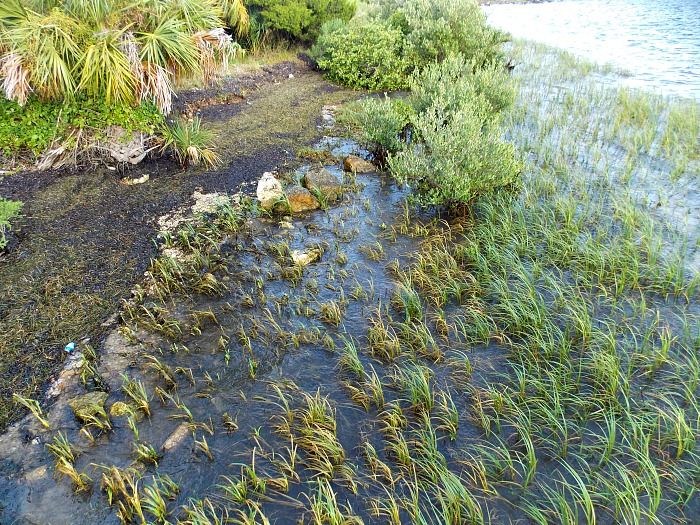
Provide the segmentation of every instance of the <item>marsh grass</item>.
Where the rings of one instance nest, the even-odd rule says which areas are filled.
[[[163,407],[152,407],[152,422],[164,411],[196,433],[195,453],[213,460],[196,462],[203,472],[224,476],[214,491],[195,498],[189,481],[179,523],[268,523],[269,508],[311,523],[492,523],[691,523],[699,504],[697,489],[700,378],[697,275],[692,272],[693,233],[645,201],[659,180],[682,191],[683,175],[673,183],[664,161],[663,131],[648,136],[670,111],[664,98],[596,85],[597,68],[541,47],[513,49],[527,65],[513,72],[520,96],[507,119],[509,140],[528,155],[520,191],[500,191],[480,197],[466,216],[417,221],[408,202],[398,212],[397,223],[388,226],[376,255],[343,244],[345,276],[336,268],[298,271],[288,281],[263,279],[264,271],[246,273],[239,288],[222,284],[223,297],[194,295],[193,288],[212,263],[225,275],[213,235],[185,232],[173,241],[190,253],[199,253],[194,263],[164,266],[156,284],[164,300],[143,296],[151,316],[136,309],[127,322],[143,321],[166,344],[144,350],[156,355],[142,362],[158,381]],[[110,466],[104,485],[110,501],[125,518],[139,522],[139,507],[163,522],[167,517],[169,499],[162,490],[151,494],[136,473]],[[259,250],[266,263],[288,264],[289,242],[276,240]],[[270,354],[314,367],[267,375]],[[180,330],[166,324],[171,297],[190,307]],[[127,393],[135,412],[149,400],[150,384]],[[241,395],[231,395],[230,364],[241,381]],[[397,254],[406,238],[416,240],[415,251]],[[384,275],[362,274],[365,264]],[[57,443],[57,453],[69,456],[64,445]],[[223,369],[224,347],[231,351]]]

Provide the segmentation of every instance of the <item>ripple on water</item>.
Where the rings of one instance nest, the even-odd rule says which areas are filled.
[[[508,4],[485,6],[484,10],[492,24],[509,32],[515,37],[528,39],[563,48],[599,63],[609,63],[630,73],[623,83],[631,86],[660,91],[664,94],[700,99],[700,3],[696,0],[582,0],[564,0],[566,1],[532,4]]]

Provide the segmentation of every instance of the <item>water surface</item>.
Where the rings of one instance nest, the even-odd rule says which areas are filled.
[[[528,39],[562,48],[601,64],[608,63],[629,73],[626,84],[671,95],[700,99],[700,2],[693,0],[567,0],[537,4],[509,4],[484,6],[488,19],[492,24],[509,32],[515,37]]]

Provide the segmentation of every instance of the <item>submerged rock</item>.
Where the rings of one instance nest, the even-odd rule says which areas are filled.
[[[256,193],[257,197],[260,202],[262,207],[266,209],[270,209],[284,197],[284,193],[281,182],[270,172],[265,172],[258,183]]]
[[[149,174],[145,174],[140,177],[134,178],[124,177],[126,178],[121,179],[121,182],[126,185],[135,185],[142,184],[149,181],[150,177],[150,175]]]
[[[356,173],[368,173],[376,171],[376,168],[374,164],[358,156],[354,155],[350,155],[344,159],[343,167],[345,171]]]
[[[292,250],[291,255],[292,259],[295,265],[301,266],[305,266],[314,262],[320,259],[322,255],[321,249],[313,248],[314,249],[302,250]]]
[[[318,192],[330,201],[336,200],[342,193],[342,184],[338,177],[325,168],[320,167],[310,169],[304,176],[304,186],[309,190]]]
[[[111,416],[116,417],[127,415],[132,412],[129,407],[126,403],[121,401],[118,401],[111,405],[109,412]]]
[[[190,428],[187,423],[183,423],[178,426],[166,440],[163,444],[161,448],[162,452],[167,452],[176,448],[182,444],[191,434]]]
[[[315,196],[307,189],[298,185],[294,185],[287,188],[286,194],[290,209],[292,213],[298,213],[313,210],[319,208],[319,203]]]
[[[105,413],[104,406],[106,400],[108,396],[108,392],[98,391],[93,391],[74,398],[68,401],[68,405],[70,406],[78,420],[82,422],[85,422],[91,418]]]

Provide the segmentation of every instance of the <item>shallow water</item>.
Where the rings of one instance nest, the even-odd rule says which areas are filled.
[[[700,99],[700,3],[695,0],[566,0],[534,4],[508,4],[485,6],[484,10],[492,24],[509,32],[514,36],[562,48],[601,64],[610,64],[630,74],[623,81],[626,85],[658,91],[664,94]]]
[[[344,337],[354,338],[363,347],[369,319],[379,309],[388,312],[396,277],[388,265],[393,260],[402,269],[419,249],[421,238],[398,234],[391,228],[402,221],[407,190],[398,187],[385,175],[371,174],[345,180],[355,189],[346,194],[343,202],[294,220],[292,229],[273,219],[249,219],[240,232],[220,245],[226,267],[216,273],[226,284],[226,291],[220,299],[200,295],[174,297],[168,304],[168,315],[191,328],[193,312],[213,311],[217,321],[204,320],[197,335],[186,329],[177,344],[148,331],[138,330],[140,341],[125,371],[130,377],[143,381],[149,394],[164,383],[137,363],[137,354],[158,355],[161,362],[176,371],[177,386],[171,394],[191,412],[193,420],[210,426],[215,432],[210,435],[204,428],[190,432],[172,450],[163,454],[156,470],[147,468],[141,484],[151,483],[153,473],[168,474],[181,487],[177,499],[167,506],[186,505],[191,498],[208,497],[225,505],[219,486],[225,476],[240,477],[240,465],[254,463],[260,474],[274,478],[277,471],[273,461],[289,444],[272,431],[273,423],[281,411],[270,385],[296,385],[285,391],[298,407],[300,392],[328,396],[336,411],[338,437],[363,489],[358,496],[343,483],[333,483],[341,501],[347,501],[357,513],[368,518],[367,496],[380,496],[383,487],[371,479],[358,449],[365,440],[373,441],[384,459],[375,408],[367,411],[352,402],[340,382],[338,360]],[[114,430],[91,446],[78,435],[79,426],[65,406],[58,427],[81,452],[75,466],[94,480],[93,490],[87,495],[73,495],[69,480],[52,480],[52,459],[41,436],[29,452],[10,451],[3,465],[7,478],[0,477],[0,521],[51,524],[108,524],[118,522],[99,487],[101,471],[96,465],[138,466],[132,455],[133,435],[124,417],[113,418]],[[152,416],[139,422],[139,441],[159,448],[183,425],[183,410],[170,402],[160,405],[154,395],[151,401]],[[295,483],[286,494],[270,492],[266,512],[276,523],[296,523],[308,503],[309,484]],[[284,276],[291,264],[288,252],[321,246],[325,250],[320,260],[307,266],[296,281]],[[474,379],[503,366],[502,352],[486,349],[472,361],[479,370]],[[325,138],[318,146],[339,156],[367,153],[346,139]],[[320,305],[332,301],[341,305],[343,315],[338,327],[319,318]],[[376,370],[385,383],[391,368],[360,353],[367,370]],[[211,461],[194,447],[194,438],[205,438],[215,458]],[[10,480],[19,470],[14,460],[33,473],[17,484]],[[222,415],[231,415],[239,428],[229,433],[222,428]],[[473,427],[465,424],[459,431],[460,441],[477,437]],[[112,386],[108,404],[125,399],[117,383]],[[434,383],[447,388],[449,381],[445,371],[437,373]],[[399,393],[385,387],[386,401],[397,399]],[[339,166],[326,166],[338,176],[344,176]],[[448,458],[461,452],[444,446]],[[251,380],[250,361],[255,363],[255,378]],[[309,481],[311,474],[302,470],[302,481]],[[381,256],[369,251],[376,248],[381,244]],[[454,398],[462,407],[464,393]],[[242,332],[250,336],[250,343],[243,342]],[[367,296],[353,298],[356,289]],[[337,347],[335,351],[327,347],[331,339]],[[303,167],[291,176],[302,176]],[[228,343],[220,344],[222,334]]]

